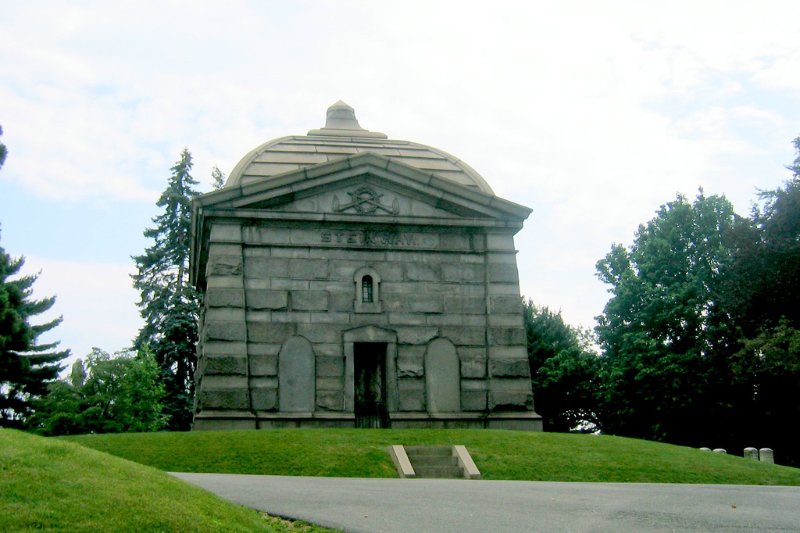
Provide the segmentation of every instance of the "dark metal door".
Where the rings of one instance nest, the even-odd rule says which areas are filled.
[[[386,388],[385,367],[386,343],[354,343],[355,415],[355,426],[359,428],[384,428],[389,427],[389,422],[386,405]]]

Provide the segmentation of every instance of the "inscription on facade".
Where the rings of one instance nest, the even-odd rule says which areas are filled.
[[[320,233],[320,241],[325,244],[363,246],[392,247],[402,247],[406,248],[423,247],[428,248],[437,246],[437,239],[435,235],[428,234],[373,231],[367,231],[327,230]]]

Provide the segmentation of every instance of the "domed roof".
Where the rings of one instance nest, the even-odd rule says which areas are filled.
[[[328,109],[325,127],[309,131],[306,136],[290,136],[274,139],[259,146],[246,155],[234,168],[226,183],[226,187],[238,186],[299,169],[365,152],[372,152],[436,175],[461,185],[490,194],[494,194],[490,186],[477,172],[464,162],[441,150],[428,146],[407,141],[388,139],[385,134],[364,129],[357,122],[353,108],[339,100]]]

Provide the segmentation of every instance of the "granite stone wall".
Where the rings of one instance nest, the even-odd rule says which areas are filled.
[[[289,401],[280,388],[297,387],[287,372],[285,358],[304,349],[300,347],[306,340],[311,350],[310,362],[294,364],[292,372],[307,372],[314,379],[308,402],[292,403],[290,412],[347,414],[349,404],[344,332],[371,325],[397,334],[393,405],[396,413],[423,414],[438,411],[429,401],[434,368],[426,369],[437,358],[425,357],[432,342],[445,338],[455,349],[458,388],[447,397],[436,397],[437,405],[459,406],[462,413],[533,411],[533,404],[512,231],[460,228],[390,227],[367,224],[336,227],[326,223],[274,224],[243,223],[221,219],[212,222],[207,251],[205,297],[199,354],[196,411],[204,417],[228,418],[212,427],[260,427],[254,420],[279,418],[289,410]],[[357,309],[357,271],[367,268],[377,273],[380,309]]]

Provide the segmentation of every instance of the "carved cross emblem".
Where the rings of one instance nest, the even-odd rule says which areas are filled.
[[[396,198],[392,204],[391,208],[386,206],[381,203],[382,194],[367,186],[362,186],[354,191],[346,193],[350,196],[351,202],[340,206],[337,196],[333,196],[333,212],[343,212],[349,209],[353,209],[360,214],[373,214],[378,211],[382,211],[388,214],[395,215],[399,214],[399,203]]]

